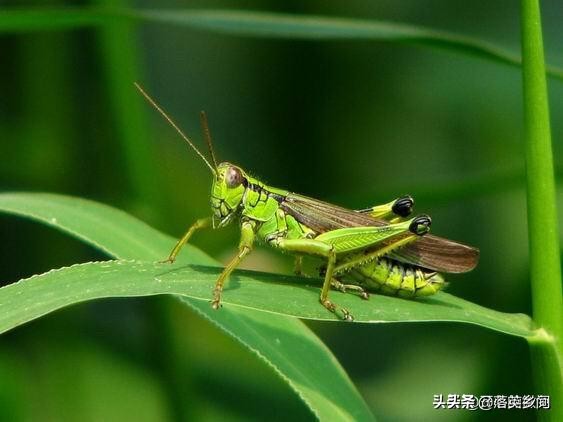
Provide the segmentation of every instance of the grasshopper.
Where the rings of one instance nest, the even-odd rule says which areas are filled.
[[[387,203],[359,210],[352,210],[267,185],[251,176],[240,167],[228,162],[217,164],[205,113],[201,112],[201,123],[211,158],[211,163],[165,112],[139,85],[135,84],[141,93],[175,129],[210,169],[213,176],[211,199],[212,216],[197,220],[176,244],[165,262],[173,263],[181,249],[196,231],[206,228],[221,228],[238,219],[240,225],[240,240],[237,253],[226,266],[216,281],[211,302],[212,308],[219,309],[224,285],[232,272],[253,249],[256,239],[274,248],[295,255],[296,273],[301,273],[302,256],[314,256],[324,261],[320,273],[324,278],[319,300],[324,307],[344,320],[352,321],[353,317],[347,309],[338,306],[328,298],[331,287],[343,292],[350,291],[365,299],[369,298],[367,290],[407,298],[433,295],[444,287],[445,281],[441,273],[460,273],[472,270],[478,262],[479,249],[446,239],[429,235],[431,220],[427,214],[409,218],[415,201],[409,196],[404,196]]]

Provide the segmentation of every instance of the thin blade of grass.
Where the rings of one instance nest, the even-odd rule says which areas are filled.
[[[42,30],[63,30],[102,25],[120,19],[136,19],[144,21],[178,25],[201,30],[226,34],[262,38],[302,39],[315,40],[365,40],[409,43],[424,46],[441,48],[515,66],[521,66],[521,59],[519,55],[486,41],[449,32],[402,23],[309,15],[296,15],[250,11],[224,10],[177,10],[109,9],[84,8],[7,10],[0,13],[0,32],[24,32]],[[563,81],[563,69],[553,66],[547,66],[547,74]]]

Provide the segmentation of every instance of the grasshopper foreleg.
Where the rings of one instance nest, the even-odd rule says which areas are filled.
[[[250,221],[243,221],[241,224],[241,236],[238,253],[235,256],[224,269],[217,280],[213,292],[212,307],[217,310],[220,306],[221,296],[224,284],[227,279],[232,272],[252,249],[255,237],[254,224]]]
[[[195,231],[203,228],[207,228],[211,225],[212,221],[211,216],[206,218],[200,219],[195,222],[184,235],[176,244],[172,250],[169,256],[166,260],[161,261],[161,263],[173,263],[181,249],[189,240]]]

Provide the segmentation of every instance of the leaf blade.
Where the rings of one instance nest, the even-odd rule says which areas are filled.
[[[221,268],[187,265],[173,265],[141,261],[108,261],[96,263],[81,264],[57,270],[10,285],[0,291],[0,308],[6,307],[0,321],[0,332],[15,326],[6,324],[8,308],[16,308],[12,312],[25,312],[32,308],[32,298],[44,300],[49,303],[44,314],[74,303],[107,297],[147,296],[161,294],[173,294],[199,301],[207,308],[211,290]],[[419,300],[409,300],[385,296],[373,296],[370,301],[364,301],[353,295],[332,292],[332,299],[339,304],[348,308],[354,315],[356,322],[371,323],[394,322],[463,322],[485,327],[508,334],[524,337],[532,336],[534,332],[529,318],[521,314],[507,314],[488,309],[441,292],[430,298]],[[225,288],[223,296],[224,309],[240,308],[305,319],[335,321],[335,317],[318,303],[318,289],[321,280],[307,280],[313,285],[304,285],[299,277],[278,275],[245,270],[235,272],[230,285]],[[71,274],[77,284],[60,288],[51,274]],[[8,296],[22,301],[18,306],[9,303]],[[83,282],[81,278],[85,270],[87,281]],[[213,317],[222,313],[215,311]],[[20,317],[13,321],[22,321]],[[198,306],[199,311],[205,308]]]
[[[140,258],[153,261],[163,257],[175,240],[119,210],[89,200],[49,194],[0,193],[0,211],[10,212],[36,219],[63,230],[101,249],[112,256],[129,260]],[[371,301],[364,302],[351,295],[341,295],[334,291],[334,300],[352,310],[358,322],[418,322],[433,321],[466,322],[510,334],[525,337],[534,333],[530,318],[520,314],[507,314],[484,308],[442,292],[434,296],[413,301],[385,296],[374,296]],[[317,303],[319,280],[248,271],[237,271],[224,294],[224,303],[238,307],[317,320],[334,320],[333,316]],[[198,249],[187,244],[174,265],[152,263],[157,267],[161,265],[162,271],[169,271],[194,278],[194,283],[179,293],[197,300],[209,300],[213,283],[220,270],[214,260]],[[215,318],[217,313],[209,311],[211,318]],[[232,287],[240,284],[244,286],[240,289]]]
[[[439,30],[402,23],[309,15],[296,15],[251,11],[203,9],[195,10],[106,9],[73,7],[75,8],[60,8],[38,9],[31,8],[6,10],[0,14],[0,33],[22,33],[32,31],[57,30],[70,30],[87,27],[98,27],[121,20],[136,20],[185,26],[207,31],[234,35],[265,38],[325,40],[365,40],[409,43],[425,46],[442,48],[514,66],[521,66],[521,60],[519,55],[486,41],[471,37]],[[547,74],[563,81],[563,69],[555,66],[547,66]]]
[[[206,301],[181,296],[183,302],[240,342],[281,376],[318,418],[325,419],[335,414],[334,405],[338,403],[338,414],[353,415],[353,419],[372,420],[373,415],[343,369],[323,343],[299,320],[280,315],[233,308],[214,312]],[[63,231],[96,247],[111,256],[127,259],[140,258],[153,261],[163,258],[176,241],[122,211],[93,201],[59,195],[39,193],[1,193],[0,198],[0,211],[33,219]],[[20,282],[1,288],[0,325],[3,331],[35,318],[17,316],[17,312],[11,316],[7,315],[9,309],[15,307],[30,311],[33,297],[37,302],[37,290],[31,292],[29,305],[14,302],[13,298],[23,297],[13,289],[28,289],[35,286]],[[94,279],[84,283],[81,297],[66,295],[64,287],[59,294],[64,302],[56,302],[54,297],[47,291],[45,300],[51,300],[49,307],[41,312],[36,312],[36,317],[69,304],[108,296],[108,290],[96,296],[103,274],[96,274]],[[197,262],[213,270],[213,265],[218,265],[212,258],[190,245],[186,246],[176,261],[181,265]],[[50,277],[58,271],[74,271],[82,265],[109,265],[106,263],[93,264],[80,264],[27,279],[34,284],[43,277]],[[160,294],[150,290],[154,287],[154,279],[145,291],[129,292],[132,297],[142,294]],[[113,297],[124,297],[123,284],[114,286]],[[291,361],[291,357],[299,355],[305,344],[307,350],[297,361]],[[320,365],[325,369],[322,375],[313,370]],[[273,353],[272,344],[276,344],[282,352]],[[157,265],[152,261],[147,265]],[[278,345],[276,339],[282,339]]]

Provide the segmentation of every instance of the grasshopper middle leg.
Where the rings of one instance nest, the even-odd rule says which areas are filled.
[[[369,298],[369,293],[360,286],[355,284],[347,284],[343,283],[336,278],[332,278],[331,283],[332,288],[341,292],[345,293],[349,292],[353,292],[363,299],[368,300]]]

